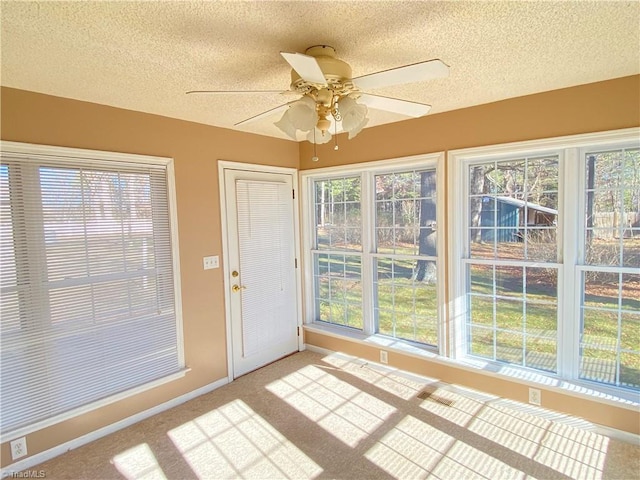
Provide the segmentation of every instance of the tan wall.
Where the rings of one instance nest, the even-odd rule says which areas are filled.
[[[617,79],[510,99],[498,102],[427,116],[421,118],[365,129],[355,139],[347,140],[345,134],[339,135],[339,151],[333,151],[333,141],[317,147],[319,162],[312,162],[313,146],[308,142],[300,142],[300,169],[307,169],[385,159],[464,148],[632,127],[640,125],[640,76],[636,75]]]
[[[352,163],[496,143],[621,128],[640,125],[640,75],[519,98],[365,130],[353,141],[340,137],[341,148],[337,153],[326,146],[319,146],[320,163],[311,163],[311,145],[306,142],[300,144],[136,112],[6,88],[2,88],[1,139],[13,141],[171,157],[175,159],[186,363],[193,370],[184,378],[29,435],[27,439],[30,455],[38,453],[130,416],[227,376],[225,340],[224,300],[222,270],[202,270],[202,256],[222,254],[217,165],[217,159],[290,167],[309,168]],[[600,404],[594,409],[589,402],[551,393],[545,395],[550,407],[581,415],[603,424],[638,432],[639,417],[625,410]],[[525,401],[524,391],[508,382],[465,373],[467,385],[511,398]],[[390,355],[392,365],[426,374],[441,373],[441,379],[454,382],[460,375],[458,370],[426,363],[407,356]],[[307,341],[311,344],[375,359],[374,351],[350,342],[307,333]],[[1,444],[2,467],[11,464],[9,444]]]
[[[312,145],[307,142],[300,143],[300,169],[310,169],[472,147],[640,126],[640,75],[559,90],[428,116],[418,119],[367,129],[350,142],[341,134],[338,152],[332,150],[332,144],[318,146],[319,163],[311,162]],[[528,402],[528,386],[510,381],[392,352],[389,356],[389,364],[394,367],[485,391],[489,393],[524,402]],[[543,406],[585,418],[597,423],[640,435],[640,412],[568,395],[556,391],[542,389]],[[379,362],[379,348],[306,330],[305,344],[342,352]]]
[[[27,436],[28,451],[33,455],[204,386],[227,376],[225,318],[222,269],[203,271],[202,257],[208,255],[222,255],[217,159],[291,167],[298,167],[298,145],[292,142],[238,132],[157,116],[12,89],[2,88],[1,135],[2,140],[169,157],[174,157],[178,214],[183,313],[186,364],[192,371],[181,379]],[[2,467],[12,463],[8,442],[1,445]]]

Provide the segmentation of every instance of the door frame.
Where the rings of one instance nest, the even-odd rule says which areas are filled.
[[[296,276],[296,308],[298,335],[298,351],[304,350],[304,345],[302,331],[302,287],[300,237],[299,192],[298,179],[298,170],[294,168],[253,164],[222,160],[218,160],[218,174],[222,243],[223,277],[225,312],[226,343],[227,355],[227,378],[230,383],[234,380],[233,369],[233,350],[231,330],[232,326],[231,315],[231,284],[230,280],[227,219],[227,210],[225,176],[225,170],[236,170],[263,173],[288,174],[292,176],[292,184],[296,195],[293,201],[294,233],[294,248],[297,261]]]

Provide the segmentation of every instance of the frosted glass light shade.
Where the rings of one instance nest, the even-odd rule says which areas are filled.
[[[321,130],[315,127],[315,142],[314,139],[314,134],[313,130],[307,134],[306,139],[311,143],[320,144],[324,144],[330,141],[332,137],[331,133],[327,131],[323,134]]]
[[[285,112],[279,121],[274,123],[277,127],[292,139],[297,140],[296,130],[307,131],[311,131],[317,123],[318,119],[318,115],[316,111],[316,104],[312,98],[304,96],[299,101],[293,102]]]
[[[361,122],[357,124],[355,128],[348,130],[348,139],[350,140],[360,133],[360,132],[368,123],[369,119],[365,116]],[[366,105],[365,108],[365,114],[366,116]]]
[[[358,103],[353,99],[349,97],[345,97],[339,101],[339,110],[342,117],[342,128],[349,133],[349,139],[351,139],[357,135],[364,127],[368,122],[367,114],[368,110],[366,106]]]
[[[276,126],[287,135],[294,140],[297,140],[296,133],[296,129],[291,120],[289,113],[289,109],[287,109],[279,121],[274,123],[275,127]]]
[[[301,99],[293,103],[288,110],[289,116],[290,119],[296,129],[304,131],[310,131],[316,126],[318,119],[318,115],[316,111],[316,102],[311,98],[304,95]]]

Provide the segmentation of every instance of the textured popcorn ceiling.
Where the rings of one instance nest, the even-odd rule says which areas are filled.
[[[351,64],[355,76],[439,57],[451,67],[450,77],[369,92],[432,104],[431,114],[533,93],[640,73],[640,1],[507,2],[333,1],[176,2],[168,1],[118,2],[94,1],[62,2],[1,1],[1,79],[2,85],[225,127],[291,100],[278,95],[186,96],[188,90],[215,89],[289,89],[290,69],[279,51],[302,52],[310,45],[327,44],[335,47],[339,57]],[[238,129],[285,138],[273,124],[279,115]],[[374,112],[369,126],[401,120],[401,116]]]

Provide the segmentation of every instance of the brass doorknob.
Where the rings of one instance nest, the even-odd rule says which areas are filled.
[[[245,286],[241,286],[236,284],[232,286],[232,290],[235,292],[239,292],[242,289],[246,289],[246,287]]]

